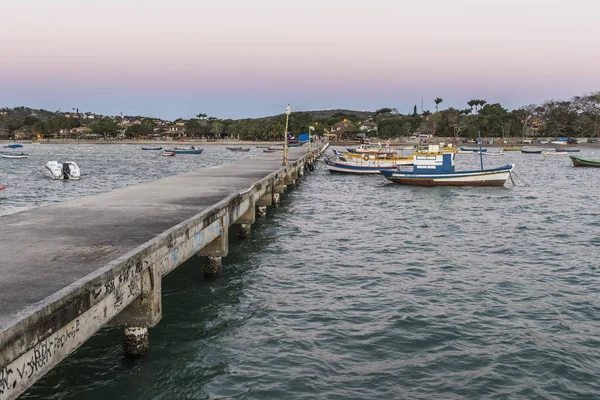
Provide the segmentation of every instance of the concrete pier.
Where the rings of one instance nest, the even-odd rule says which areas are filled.
[[[222,273],[222,258],[228,254],[228,228],[234,224],[251,225],[255,220],[254,207],[272,206],[276,187],[285,185],[286,177],[295,175],[323,151],[324,146],[307,155],[305,148],[290,148],[288,166],[281,167],[281,153],[266,154],[236,163],[201,169],[177,176],[173,176],[2,217],[3,238],[0,244],[0,400],[14,399],[107,324],[125,327],[125,353],[134,356],[144,355],[149,349],[148,329],[158,323],[162,315],[161,292],[161,278],[196,254],[207,258],[207,273]]]

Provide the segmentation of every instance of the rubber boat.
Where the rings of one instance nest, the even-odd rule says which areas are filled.
[[[406,185],[419,186],[503,186],[508,178],[515,164],[513,164],[491,169],[484,169],[465,171],[456,171],[454,163],[456,153],[446,152],[440,151],[439,145],[429,145],[427,151],[421,151],[413,153],[414,161],[413,169],[411,172],[407,171],[381,170],[380,172],[389,180],[395,183]]]
[[[49,172],[51,178],[55,180],[79,180],[81,175],[80,169],[76,163],[71,161],[60,162],[56,161],[48,161],[45,166],[46,170]]]

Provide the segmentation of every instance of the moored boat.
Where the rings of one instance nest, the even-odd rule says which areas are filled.
[[[79,180],[81,175],[80,167],[74,162],[70,161],[61,162],[55,161],[48,161],[45,166],[46,169],[49,173],[51,178],[55,180]]]
[[[249,148],[244,148],[240,146],[241,147],[227,147],[228,150],[235,152],[247,152],[251,149]]]
[[[24,153],[1,153],[0,155],[2,158],[13,159],[24,159],[28,158],[28,155]]]
[[[7,148],[13,149],[23,147],[23,145],[22,144],[14,143],[16,144],[12,144],[4,146],[2,147]]]
[[[161,152],[161,156],[174,156],[177,154],[173,151],[170,151],[166,150]]]
[[[162,147],[143,147],[140,149],[145,150],[162,150]]]
[[[165,149],[164,152],[171,152],[177,154],[201,154],[203,150],[204,149],[176,149],[176,148],[171,150],[169,149]]]
[[[542,153],[542,149],[534,149],[522,148],[521,151],[524,154],[540,154]]]
[[[345,162],[338,160],[326,160],[325,162],[328,170],[332,173],[366,174],[379,174],[381,170],[389,168],[393,170],[397,169],[397,166],[385,164],[382,165],[378,163],[368,163],[360,164],[362,163]]]
[[[571,159],[574,167],[599,167],[600,169],[600,160],[590,159],[585,159],[580,157],[570,156],[569,156]]]
[[[576,148],[555,148],[555,151],[558,152],[568,153],[571,152],[580,152],[580,149]]]
[[[469,147],[460,147],[459,150],[465,152],[487,152],[487,148]]]
[[[521,151],[522,149],[522,147],[518,146],[509,146],[501,148],[503,149],[501,150],[505,151]]]
[[[503,186],[508,178],[515,164],[511,164],[496,168],[465,171],[456,171],[454,163],[455,158],[454,153],[442,152],[437,145],[430,145],[427,151],[415,152],[413,156],[414,160],[413,170],[411,172],[405,171],[401,171],[381,170],[381,173],[389,180],[395,183],[406,185],[423,186]]]

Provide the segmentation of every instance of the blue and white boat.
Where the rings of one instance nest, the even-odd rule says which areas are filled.
[[[454,163],[456,153],[440,151],[439,146],[435,145],[430,145],[427,151],[414,152],[414,163],[412,171],[403,171],[381,170],[380,172],[389,180],[395,183],[406,185],[423,186],[503,186],[508,178],[515,164],[511,164],[496,168],[467,171],[456,171]]]
[[[13,149],[23,147],[23,145],[22,144],[14,143],[16,144],[12,144],[4,146],[2,147],[7,148]]]

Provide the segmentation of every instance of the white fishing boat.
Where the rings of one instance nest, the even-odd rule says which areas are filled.
[[[55,180],[79,180],[81,175],[80,167],[74,162],[70,161],[61,162],[55,161],[50,161],[46,163],[45,167],[48,172],[50,177]]]

